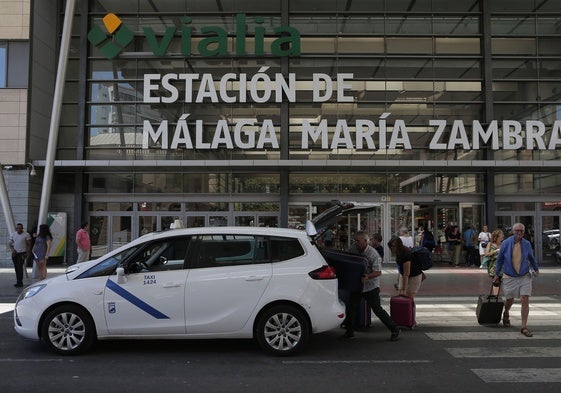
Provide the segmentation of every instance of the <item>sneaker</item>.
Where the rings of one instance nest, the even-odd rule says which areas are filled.
[[[339,338],[344,339],[351,339],[355,338],[355,336],[354,332],[350,332],[348,331],[346,332]]]
[[[21,283],[18,283],[14,284],[14,287],[23,287],[23,284]]]
[[[400,329],[398,328],[396,328],[396,330],[392,332],[390,337],[390,341],[397,341],[399,338],[400,333]]]

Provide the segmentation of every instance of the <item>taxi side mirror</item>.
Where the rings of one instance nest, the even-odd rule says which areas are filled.
[[[117,282],[120,284],[122,284],[126,282],[127,280],[125,273],[125,271],[123,267],[119,267],[116,269],[117,277]]]

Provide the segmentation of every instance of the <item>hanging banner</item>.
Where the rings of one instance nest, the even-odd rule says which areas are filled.
[[[64,259],[66,251],[67,233],[67,213],[63,212],[56,212],[58,213],[49,212],[47,219],[47,223],[49,226],[50,231],[53,237],[50,250],[49,257],[61,257]]]

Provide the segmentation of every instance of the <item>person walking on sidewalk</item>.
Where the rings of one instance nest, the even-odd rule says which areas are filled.
[[[91,243],[89,233],[88,231],[89,227],[89,222],[84,222],[81,226],[81,228],[77,231],[76,236],[76,240],[78,257],[76,263],[84,262],[90,260],[91,250]]]
[[[484,261],[485,254],[488,243],[491,241],[491,234],[488,229],[488,225],[484,225],[482,231],[479,233],[478,238],[478,246],[480,258],[480,268],[487,268],[483,261]]]
[[[31,237],[29,233],[25,232],[22,224],[18,223],[16,226],[16,232],[12,233],[9,240],[9,246],[12,253],[12,259],[14,266],[16,277],[16,282],[15,287],[23,287],[23,271],[26,260],[31,248]]]
[[[453,225],[450,232],[447,236],[447,241],[451,247],[451,251],[450,264],[452,264],[459,268],[462,245],[462,236],[459,230],[457,225]]]
[[[514,298],[520,298],[521,306],[521,334],[527,337],[532,337],[533,335],[527,327],[529,311],[529,298],[532,292],[532,284],[533,276],[539,274],[539,268],[535,259],[531,243],[527,240],[523,238],[525,227],[522,223],[516,223],[513,227],[513,235],[502,242],[496,264],[495,275],[493,281],[497,284],[500,279],[499,274],[503,270],[502,287],[506,299],[504,308],[503,319],[503,326],[510,327],[509,313],[510,309],[514,302]]]
[[[41,224],[39,227],[39,232],[36,238],[34,247],[33,249],[34,257],[36,260],[37,266],[39,273],[39,280],[44,280],[47,275],[47,262],[53,237],[47,224]]]
[[[351,315],[348,316],[345,323],[346,332],[343,337],[348,338],[354,337],[354,331],[353,322],[358,311],[361,297],[365,299],[368,305],[380,320],[391,332],[390,341],[397,341],[399,338],[400,330],[390,316],[381,306],[380,293],[380,280],[382,263],[382,259],[375,249],[368,244],[369,236],[363,231],[356,231],[354,238],[354,243],[348,251],[366,257],[368,261],[366,271],[362,279],[363,287],[362,293],[351,294],[349,301],[349,311]]]

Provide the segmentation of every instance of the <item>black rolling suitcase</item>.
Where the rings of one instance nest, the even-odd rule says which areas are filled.
[[[503,298],[499,295],[496,296],[492,295],[493,285],[489,294],[490,295],[481,295],[479,296],[476,310],[476,314],[478,323],[482,325],[487,324],[496,324],[500,323],[503,310],[504,306],[504,302]],[[500,289],[500,281],[499,283],[499,291]]]
[[[357,330],[370,328],[372,325],[372,312],[365,299],[361,298],[358,312],[354,320],[354,326]]]
[[[366,271],[368,260],[362,256],[348,252],[330,249],[319,250],[330,266],[334,267],[338,278],[339,290],[339,296],[342,301],[348,304],[351,292],[355,293],[362,292],[362,277]],[[358,329],[371,327],[372,312],[365,299],[361,298],[358,312],[353,322],[355,329]]]

